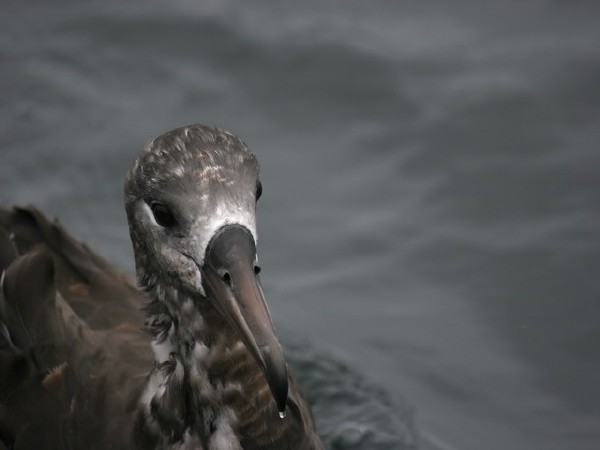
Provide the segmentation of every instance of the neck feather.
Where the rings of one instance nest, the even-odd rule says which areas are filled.
[[[165,445],[192,439],[200,440],[204,448],[215,448],[209,440],[222,440],[240,433],[251,436],[259,431],[255,425],[262,415],[278,415],[268,385],[261,370],[238,336],[206,297],[191,298],[173,287],[155,281],[146,288],[151,300],[144,309],[146,316],[145,326],[152,338],[152,347],[155,357],[155,367],[149,378],[142,400],[143,408],[143,428],[158,439],[171,439]]]

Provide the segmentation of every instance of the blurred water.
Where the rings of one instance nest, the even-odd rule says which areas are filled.
[[[600,443],[600,244],[598,191],[600,178],[600,7],[591,1],[465,2],[257,2],[131,1],[77,2],[5,1],[0,14],[0,203],[37,203],[122,267],[133,268],[121,198],[122,175],[144,141],[171,128],[195,122],[220,125],[242,136],[259,156],[265,190],[259,209],[260,248],[266,295],[291,361],[314,406],[320,429],[332,448],[513,449],[598,449]]]

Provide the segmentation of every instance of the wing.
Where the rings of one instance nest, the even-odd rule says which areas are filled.
[[[144,299],[131,278],[74,238],[57,221],[50,221],[35,207],[0,209],[0,270],[2,274],[0,294],[0,441],[9,448],[29,449],[38,448],[108,448],[104,439],[109,437],[113,448],[130,447],[139,397],[153,365],[149,339],[142,330],[143,320],[140,310]]]

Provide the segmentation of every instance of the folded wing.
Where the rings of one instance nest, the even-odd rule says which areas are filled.
[[[50,448],[108,448],[108,442],[115,448],[130,447],[136,420],[138,399],[153,363],[148,336],[142,331],[143,321],[140,309],[145,298],[136,288],[134,280],[75,239],[58,223],[49,220],[34,207],[0,209],[0,269],[2,276],[0,291],[0,442],[9,448],[29,449]]]

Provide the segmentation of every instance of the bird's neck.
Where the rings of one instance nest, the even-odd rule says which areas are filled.
[[[277,411],[263,373],[235,332],[206,297],[192,298],[171,287],[157,284],[147,289],[151,299],[145,310],[146,316],[145,325],[152,338],[152,347],[155,358],[155,367],[149,378],[144,394],[141,400],[144,411],[144,426],[149,430],[156,428],[156,436],[170,436],[174,443],[183,440],[197,439],[204,448],[214,448],[209,440],[229,439],[241,433],[251,433],[255,423],[266,413],[276,417]]]

